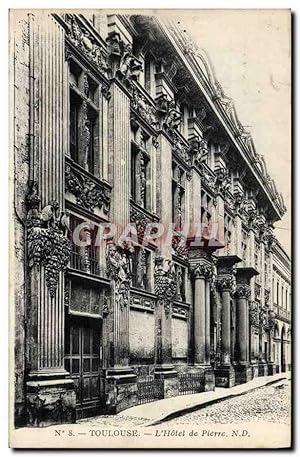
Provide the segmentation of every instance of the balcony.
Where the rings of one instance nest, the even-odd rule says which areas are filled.
[[[291,312],[286,309],[276,304],[273,304],[273,311],[275,312],[276,318],[284,321],[289,323],[291,319]]]
[[[73,203],[92,213],[98,212],[106,217],[110,209],[111,187],[107,182],[100,180],[83,168],[69,157],[66,157],[65,174],[65,184],[67,196],[66,197]]]
[[[97,276],[100,276],[100,269],[98,260],[94,258],[88,256],[84,256],[73,251],[71,252],[70,261],[70,266],[72,269],[80,271]]]

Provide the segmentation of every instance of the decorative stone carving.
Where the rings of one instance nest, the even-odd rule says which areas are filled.
[[[269,304],[270,296],[270,291],[269,289],[265,289],[264,293],[264,297],[265,305],[268,305]]]
[[[232,293],[234,292],[235,288],[235,279],[234,275],[230,274],[229,275],[219,276],[217,277],[216,284],[217,288],[221,291],[229,291]]]
[[[172,152],[180,159],[189,167],[192,165],[192,158],[189,149],[184,143],[176,134],[174,131],[172,134],[172,141],[173,139],[172,148]]]
[[[52,201],[39,212],[40,199],[37,193],[38,187],[36,183],[30,183],[30,189],[26,201],[28,210],[27,217],[27,236],[28,264],[30,269],[35,265],[43,266],[45,270],[45,279],[51,297],[54,297],[58,284],[60,271],[64,271],[68,265],[71,249],[69,240],[65,237],[65,213],[59,211],[59,206],[56,201]]]
[[[105,51],[97,41],[94,36],[90,33],[88,29],[80,19],[74,14],[66,14],[65,17],[67,28],[67,36],[70,41],[79,51],[83,53],[88,60],[97,67],[100,72],[106,73],[108,69],[108,65],[107,56]]]
[[[70,404],[68,400],[65,395],[61,393],[56,401],[52,402],[48,402],[38,394],[28,396],[26,404],[28,424],[32,426],[38,426],[42,427],[47,423],[47,419],[50,415],[54,423],[65,423],[67,422],[71,423],[75,421],[75,417],[76,415],[75,410]]]
[[[105,186],[100,182],[93,181],[68,164],[66,164],[65,174],[65,178],[66,190],[68,191],[76,197],[76,203],[89,211],[93,212],[96,207],[103,209],[104,213],[107,214],[109,210],[110,204],[110,197],[111,192],[109,188]]]
[[[208,263],[199,263],[197,264],[192,266],[191,268],[191,272],[194,278],[204,278],[208,280],[210,280],[212,276],[212,265]]]
[[[110,59],[114,68],[114,72],[116,77],[121,81],[129,85],[129,87],[132,87],[132,81],[137,81],[140,73],[143,69],[142,63],[133,53],[131,45],[124,43],[119,34],[115,32],[111,32],[108,37],[107,40],[109,47],[109,53]]]
[[[242,298],[249,299],[251,294],[250,286],[246,284],[238,284],[236,287],[235,294],[237,298]]]
[[[274,311],[272,310],[268,310],[268,327],[270,332],[273,332],[275,327],[276,320],[276,316]]]
[[[259,312],[260,328],[262,330],[268,330],[268,311],[267,307],[263,306],[264,307],[261,307]]]
[[[190,146],[190,151],[192,155],[193,159],[193,162],[196,166],[201,167],[202,163],[206,160],[208,153],[208,145],[206,140],[202,139],[198,136],[194,136],[189,140]]]
[[[218,168],[220,169],[215,170],[216,180],[216,191],[220,194],[224,196],[229,188],[230,190],[231,182],[230,175],[228,170],[223,168]]]
[[[243,211],[246,205],[246,198],[244,197],[244,193],[241,191],[237,191],[239,192],[234,193],[234,206],[237,212],[240,213]]]
[[[173,264],[172,260],[164,258],[160,256],[155,259],[154,277],[155,283],[155,293],[159,301],[161,301],[164,305],[166,315],[169,316],[171,308],[171,303],[175,296],[177,288],[176,283],[174,264]]]
[[[147,123],[149,123],[152,128],[157,129],[159,125],[156,112],[156,108],[152,104],[148,102],[145,96],[140,92],[136,86],[133,86],[131,94],[131,108],[135,110]]]
[[[180,236],[176,236],[174,233],[174,236],[172,238],[172,247],[174,251],[175,255],[186,258],[188,254],[188,251],[186,243],[186,239]]]
[[[259,328],[259,306],[257,302],[253,301],[249,303],[249,317],[250,325],[256,328]]]
[[[254,292],[255,298],[256,300],[260,300],[261,298],[261,288],[260,284],[255,283],[255,288]]]
[[[153,217],[151,217],[145,210],[143,211],[132,205],[130,207],[130,222],[134,224],[136,228],[137,232],[137,236],[142,239],[147,225],[148,224],[155,222],[159,221],[158,220],[157,216],[153,215]],[[154,227],[153,230],[155,230]]]
[[[175,315],[180,316],[184,318],[188,318],[189,314],[189,310],[186,308],[182,306],[175,304],[173,304],[172,307],[172,314]]]
[[[115,297],[117,306],[119,306],[121,310],[129,304],[130,278],[131,277],[130,270],[129,258],[124,249],[112,243],[107,244],[106,259],[106,272],[108,277],[115,281]]]
[[[145,297],[138,295],[135,293],[131,293],[130,302],[130,306],[132,307],[143,308],[144,310],[153,311],[154,311],[155,307],[155,301],[156,300]]]
[[[166,94],[161,94],[156,100],[157,111],[160,117],[161,121],[161,125],[168,133],[172,133],[172,131],[177,130],[181,122],[182,118],[180,111],[177,110],[174,100],[169,100]]]

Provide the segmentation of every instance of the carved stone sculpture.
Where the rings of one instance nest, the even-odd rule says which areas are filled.
[[[52,201],[39,212],[40,199],[36,193],[37,189],[37,184],[31,182],[29,193],[27,197],[27,205],[28,209],[27,218],[27,235],[28,265],[30,269],[35,265],[43,266],[45,270],[45,277],[47,286],[51,297],[54,297],[58,284],[59,276],[59,272],[65,270],[68,264],[71,250],[70,243],[66,236],[66,232],[63,224],[68,216],[62,212],[58,213],[59,206],[56,201]]]
[[[109,277],[115,281],[115,294],[116,302],[120,309],[124,309],[129,303],[130,277],[131,277],[130,270],[129,259],[124,249],[115,245],[114,243],[109,243],[107,247],[106,258],[106,269],[108,277]]]
[[[172,260],[161,257],[157,257],[155,261],[154,277],[155,283],[155,293],[157,296],[158,300],[164,304],[165,311],[167,316],[170,314],[171,307],[171,303],[175,296],[177,290],[175,272],[174,266]]]

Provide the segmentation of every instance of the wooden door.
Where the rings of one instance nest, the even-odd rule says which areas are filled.
[[[77,413],[77,418],[100,414],[101,398],[101,384],[100,380],[101,360],[100,356],[101,340],[101,320],[98,320],[74,318],[67,316],[65,335],[65,368],[70,374],[74,382],[76,395]]]

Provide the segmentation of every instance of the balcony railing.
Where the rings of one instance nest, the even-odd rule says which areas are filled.
[[[290,322],[291,314],[288,310],[276,304],[274,304],[273,307],[273,309],[277,318],[280,319]]]
[[[99,262],[95,259],[91,257],[85,256],[83,256],[73,251],[71,253],[70,264],[71,268],[73,268],[80,271],[98,276],[100,275],[100,273]]]

